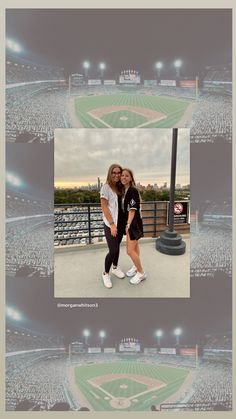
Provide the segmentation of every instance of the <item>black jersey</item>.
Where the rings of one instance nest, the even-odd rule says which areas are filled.
[[[134,187],[130,186],[127,191],[124,199],[123,208],[125,215],[126,219],[126,223],[127,223],[129,210],[135,210],[135,214],[133,219],[130,225],[129,231],[130,239],[133,240],[137,240],[142,237],[143,237],[143,225],[141,216],[140,203],[140,198],[138,190]]]

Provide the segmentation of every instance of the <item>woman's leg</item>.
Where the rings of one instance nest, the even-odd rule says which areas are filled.
[[[109,273],[112,263],[113,263],[115,267],[114,261],[118,261],[116,263],[118,262],[119,252],[119,247],[120,243],[118,237],[114,237],[111,235],[110,228],[105,225],[104,227],[105,235],[109,251],[105,258],[105,273]]]
[[[118,231],[117,239],[118,243],[118,249],[116,254],[113,260],[113,266],[116,267],[117,267],[119,258],[120,250],[120,244],[122,240],[123,236],[123,232],[122,234],[119,234],[119,229]]]
[[[140,252],[139,245],[137,240],[131,240],[128,232],[127,235],[127,242],[126,240],[127,246],[127,254],[129,255],[133,262],[137,270],[137,272],[142,273],[144,273],[141,263],[140,256]]]

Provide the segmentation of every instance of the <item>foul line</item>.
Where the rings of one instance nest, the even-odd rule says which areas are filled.
[[[163,384],[157,387],[154,387],[150,389],[137,394],[133,395],[124,399],[129,400],[135,399],[135,398],[143,395],[160,389],[166,386],[168,384],[164,383]],[[96,388],[103,392],[107,395],[113,399],[118,397],[116,397],[108,392],[98,385],[89,380],[87,380],[87,382]],[[134,381],[136,381],[135,379]]]
[[[98,117],[94,116],[92,113],[88,112],[87,113],[88,115],[93,118],[97,120],[101,123],[108,127],[108,128],[112,128],[113,127],[102,120]]]

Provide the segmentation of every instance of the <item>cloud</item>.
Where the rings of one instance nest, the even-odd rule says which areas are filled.
[[[172,143],[172,129],[57,129],[55,133],[55,181],[73,181],[78,183],[85,182],[91,183],[92,181],[96,182],[98,175],[104,182],[109,165],[113,163],[118,163],[125,167],[131,168],[134,172],[136,180],[140,182],[158,182],[158,178],[169,180],[170,174],[171,151]],[[178,129],[178,138],[177,172],[189,180],[189,163],[190,135],[188,129]]]

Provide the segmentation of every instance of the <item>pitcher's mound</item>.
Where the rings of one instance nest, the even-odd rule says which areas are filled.
[[[129,400],[126,398],[115,398],[111,400],[110,403],[111,406],[117,409],[123,409],[128,408],[131,404],[130,400]]]

